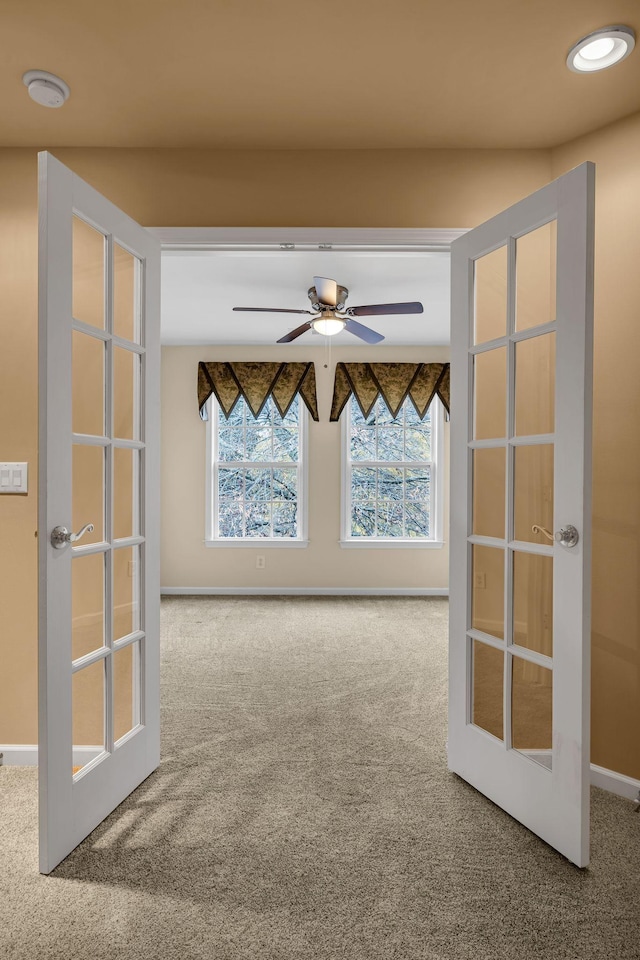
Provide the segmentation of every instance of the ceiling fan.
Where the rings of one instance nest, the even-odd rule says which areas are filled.
[[[312,310],[234,307],[233,310],[239,312],[253,312],[307,314],[311,318],[278,340],[277,343],[289,343],[311,329],[327,336],[333,336],[344,329],[369,344],[375,344],[383,340],[384,336],[353,319],[362,316],[379,316],[423,313],[423,305],[419,302],[411,302],[368,305],[345,307],[349,291],[332,279],[321,277],[314,277],[314,285],[308,289],[308,296],[311,302]]]

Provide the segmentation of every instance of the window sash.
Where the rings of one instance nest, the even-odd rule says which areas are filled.
[[[437,396],[431,403],[431,458],[427,460],[352,460],[351,455],[351,443],[353,423],[352,414],[353,397],[349,402],[343,418],[343,453],[342,540],[357,543],[379,543],[390,542],[397,543],[426,544],[440,541],[442,537],[441,528],[442,524],[440,494],[440,464],[442,460],[441,431],[443,416],[443,407]],[[354,503],[363,502],[353,499],[353,479],[352,475],[354,468],[393,469],[429,469],[430,486],[429,507],[429,537],[399,537],[384,535],[363,535],[353,536],[352,531],[352,514]],[[405,485],[402,499],[397,501],[403,508],[403,516],[406,501],[419,503],[425,501],[407,501]],[[376,504],[376,518],[378,503],[388,501],[379,497],[376,486],[376,498],[371,498]],[[387,426],[386,424],[376,425],[376,434]],[[403,429],[406,433],[406,424]]]
[[[219,460],[219,444],[218,435],[220,420],[220,408],[213,395],[209,400],[209,416],[206,423],[207,437],[206,476],[207,492],[205,541],[228,543],[253,543],[257,544],[274,543],[285,545],[305,540],[307,523],[306,502],[307,424],[307,407],[298,399],[298,461],[276,461],[272,460],[236,461]],[[247,501],[244,497],[237,502],[244,504],[249,502],[257,504],[277,504],[289,502],[296,502],[296,537],[261,536],[243,535],[239,537],[229,537],[220,535],[219,522],[219,469],[254,469],[258,470],[277,469],[295,470],[297,495],[295,501],[265,500]],[[247,429],[246,420],[243,429],[243,435]],[[243,528],[246,521],[243,517]]]

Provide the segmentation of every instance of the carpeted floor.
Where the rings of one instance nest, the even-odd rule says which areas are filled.
[[[5,960],[102,960],[120,958],[236,960],[338,960],[499,960],[640,958],[640,819],[629,802],[593,790],[592,867],[580,872],[446,769],[446,601],[414,598],[197,598],[171,598],[163,601],[163,761],[159,770],[47,879],[37,874],[35,770],[0,768],[0,956]]]

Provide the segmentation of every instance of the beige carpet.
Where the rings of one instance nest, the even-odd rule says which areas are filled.
[[[362,598],[172,598],[163,602],[163,761],[160,769],[48,878],[37,875],[35,771],[0,768],[0,956],[5,960],[156,958],[362,960],[492,960],[640,958],[640,819],[629,802],[593,791],[593,858],[590,870],[580,872],[445,769],[447,604],[443,600]]]

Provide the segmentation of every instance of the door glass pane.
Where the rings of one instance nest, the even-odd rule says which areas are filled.
[[[518,551],[513,554],[513,642],[517,644],[548,656],[552,656],[553,621],[553,557],[524,553]]]
[[[556,220],[520,237],[516,242],[516,329],[521,330],[556,320]]]
[[[137,641],[113,652],[113,669],[114,723],[114,741],[118,740],[130,731],[139,721],[139,642]]]
[[[73,330],[72,338],[72,432],[100,436],[104,436],[104,368],[105,346],[103,341]]]
[[[492,547],[472,545],[472,628],[502,639],[504,635],[504,550]]]
[[[503,347],[476,355],[474,359],[474,381],[475,439],[497,439],[506,437],[506,370],[507,350]]]
[[[135,342],[139,342],[139,275],[140,265],[138,259],[114,242],[113,247],[114,282],[113,331],[116,336]]]
[[[101,553],[87,556],[76,556],[72,558],[72,658],[75,660],[103,646],[104,640],[105,555]]]
[[[113,550],[113,637],[114,641],[126,636],[139,628],[139,547],[130,547]]]
[[[505,474],[506,452],[505,448],[494,448],[490,449],[477,449],[473,451],[473,533],[477,535],[504,538],[505,534]]]
[[[102,541],[104,537],[104,459],[105,455],[103,447],[74,444],[72,448],[72,531],[77,532],[88,523],[94,523],[94,532],[87,532],[79,543],[83,545]]]
[[[105,749],[105,661],[101,660],[72,674],[72,720],[73,742],[73,774],[77,773],[81,768],[91,761]]]
[[[533,531],[533,526],[543,527],[553,534],[554,522],[553,498],[554,478],[554,446],[550,444],[515,446],[514,487],[514,531],[516,540],[548,544],[551,542],[542,533]]]
[[[515,382],[515,433],[519,436],[553,433],[555,428],[555,333],[536,337],[516,343]]]
[[[474,639],[472,645],[473,700],[472,707],[472,722],[502,740],[503,736],[503,698],[504,676],[504,655],[501,651]]]
[[[117,539],[137,535],[139,528],[139,451],[123,448],[113,448],[113,468],[114,472],[113,491],[113,537]]]
[[[552,731],[552,671],[544,667],[528,662],[516,656],[513,659],[512,682],[512,742],[513,748],[525,753],[532,759],[551,769]]]
[[[105,240],[104,236],[74,215],[72,231],[72,309],[74,319],[104,329],[105,285]]]
[[[475,261],[474,265],[475,331],[475,344],[506,336],[507,306],[507,247],[503,246]]]
[[[118,347],[114,347],[114,419],[113,436],[122,439],[139,439],[138,410],[139,359],[137,355],[129,351]]]

